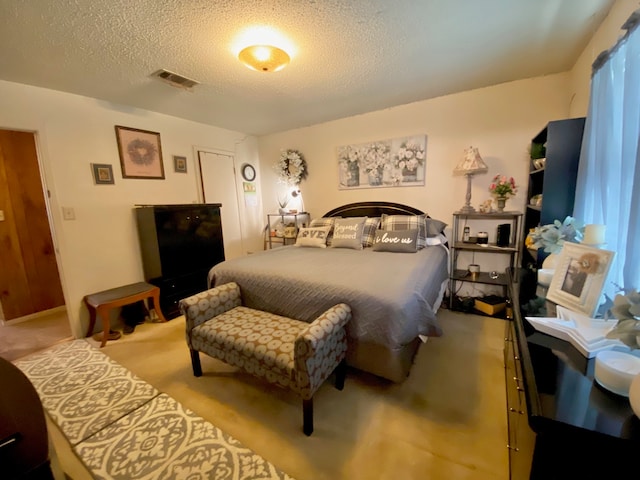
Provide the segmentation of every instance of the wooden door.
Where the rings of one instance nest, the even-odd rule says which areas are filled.
[[[64,305],[64,299],[55,255],[38,162],[34,133],[0,130],[0,301],[5,321]]]

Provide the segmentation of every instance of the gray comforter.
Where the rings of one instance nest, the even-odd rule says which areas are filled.
[[[244,257],[225,261],[213,267],[209,274],[209,284],[213,286],[233,281],[240,284],[244,305],[309,322],[334,305],[343,301],[351,306],[353,315],[347,329],[350,337],[362,342],[379,344],[392,349],[415,340],[418,335],[439,336],[442,332],[434,312],[440,303],[448,275],[447,265],[448,261],[447,250],[442,246],[431,246],[414,253],[373,252],[371,248],[360,250],[337,248],[311,248],[288,246],[260,252]]]

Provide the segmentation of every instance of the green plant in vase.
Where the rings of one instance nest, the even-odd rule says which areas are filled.
[[[544,144],[534,142],[530,145],[529,152],[531,161],[531,165],[534,170],[537,170],[543,167],[544,165],[546,154],[546,148]]]
[[[530,156],[531,160],[533,160],[541,158],[545,158],[546,154],[546,148],[544,144],[540,143],[535,143],[535,142],[531,144],[530,149]]]

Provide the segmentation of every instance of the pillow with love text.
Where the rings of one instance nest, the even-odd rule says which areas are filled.
[[[332,245],[333,229],[334,224],[336,219],[341,217],[322,217],[311,220],[309,227],[320,227],[329,226],[330,228],[327,238],[326,245],[331,246]]]
[[[418,229],[413,230],[394,230],[392,231],[378,230],[375,235],[372,248],[373,251],[402,252],[405,253],[415,253],[417,250]]]
[[[417,246],[418,251],[426,246],[427,231],[426,214],[416,215],[392,215],[382,214],[381,219],[381,229],[387,231],[401,231],[418,229]]]
[[[296,241],[295,246],[300,247],[307,247],[326,248],[326,243],[329,232],[332,227],[330,226],[326,226],[322,227],[318,227],[300,228]]]

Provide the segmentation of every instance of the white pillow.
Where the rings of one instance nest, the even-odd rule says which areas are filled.
[[[447,239],[443,234],[439,234],[437,235],[432,237],[428,237],[426,238],[426,242],[427,246],[442,245],[446,244],[447,243]]]
[[[309,227],[318,227],[329,226],[331,227],[327,238],[326,245],[331,246],[332,245],[333,229],[334,223],[336,219],[342,217],[322,217],[311,220]]]
[[[329,232],[332,227],[330,226],[324,226],[322,227],[316,227],[300,228],[295,245],[297,247],[307,247],[326,248],[326,243]]]

